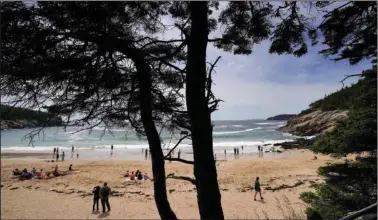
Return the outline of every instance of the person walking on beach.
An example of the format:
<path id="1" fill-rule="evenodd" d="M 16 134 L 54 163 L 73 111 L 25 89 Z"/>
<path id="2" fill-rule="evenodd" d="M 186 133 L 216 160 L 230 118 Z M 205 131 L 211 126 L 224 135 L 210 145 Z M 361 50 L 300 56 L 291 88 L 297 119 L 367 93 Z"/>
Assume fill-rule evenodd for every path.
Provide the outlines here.
<path id="1" fill-rule="evenodd" d="M 101 187 L 99 186 L 95 186 L 92 191 L 93 195 L 94 195 L 93 200 L 93 210 L 92 210 L 94 213 L 95 209 L 95 204 L 97 207 L 97 212 L 99 209 L 99 205 L 100 195 L 100 191 Z"/>
<path id="2" fill-rule="evenodd" d="M 72 145 L 71 151 L 73 154 L 74 150 L 74 146 Z"/>
<path id="3" fill-rule="evenodd" d="M 63 162 L 65 157 L 65 153 L 64 150 L 61 156 L 62 158 L 62 162 Z"/>
<path id="4" fill-rule="evenodd" d="M 56 150 L 56 148 L 54 146 L 53 153 L 53 160 L 55 158 Z"/>
<path id="5" fill-rule="evenodd" d="M 225 159 L 226 161 L 227 154 L 226 153 L 226 149 L 224 151 Z"/>
<path id="6" fill-rule="evenodd" d="M 56 162 L 58 162 L 59 158 L 59 152 L 57 150 L 56 155 Z"/>
<path id="7" fill-rule="evenodd" d="M 149 159 L 148 158 L 148 152 L 146 148 L 145 150 L 145 160 Z"/>
<path id="8" fill-rule="evenodd" d="M 180 149 L 178 152 L 178 159 L 180 159 L 181 151 Z"/>
<path id="9" fill-rule="evenodd" d="M 111 151 L 113 151 L 114 146 L 112 144 L 111 147 Z"/>
<path id="10" fill-rule="evenodd" d="M 105 206 L 105 204 L 108 210 L 108 213 L 111 209 L 110 210 L 109 196 L 111 192 L 111 189 L 107 186 L 107 182 L 105 182 L 103 187 L 100 190 L 101 203 L 103 211 L 101 212 L 105 213 L 105 208 L 106 210 Z"/>
<path id="11" fill-rule="evenodd" d="M 256 201 L 256 196 L 258 192 L 260 196 L 260 200 L 263 200 L 263 197 L 261 195 L 261 188 L 259 180 L 259 177 L 257 177 L 255 183 L 255 190 L 254 201 Z"/>
<path id="12" fill-rule="evenodd" d="M 241 148 L 243 152 L 243 144 L 241 147 Z"/>

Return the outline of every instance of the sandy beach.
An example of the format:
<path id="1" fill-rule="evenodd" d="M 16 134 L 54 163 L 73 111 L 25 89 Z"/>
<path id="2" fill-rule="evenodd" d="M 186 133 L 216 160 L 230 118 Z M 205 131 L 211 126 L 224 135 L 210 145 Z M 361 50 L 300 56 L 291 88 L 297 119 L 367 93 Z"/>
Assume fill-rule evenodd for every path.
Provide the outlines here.
<path id="1" fill-rule="evenodd" d="M 159 217 L 153 197 L 153 182 L 149 181 L 137 182 L 126 182 L 124 176 L 127 170 L 132 171 L 139 169 L 151 176 L 151 161 L 111 160 L 74 160 L 54 163 L 39 159 L 31 159 L 27 157 L 21 160 L 9 155 L 2 155 L 1 166 L 1 214 L 3 219 L 93 219 L 97 218 L 114 219 L 159 219 Z M 264 158 L 252 157 L 247 157 L 236 160 L 232 159 L 217 162 L 218 178 L 221 191 L 223 208 L 226 219 L 288 219 L 292 213 L 296 213 L 297 217 L 304 216 L 303 212 L 306 206 L 299 198 L 300 193 L 308 190 L 311 184 L 322 181 L 321 177 L 317 175 L 317 167 L 336 160 L 326 156 L 317 155 L 318 159 L 314 160 L 314 153 L 304 150 L 291 150 L 284 153 L 280 156 L 264 155 Z M 193 184 L 185 180 L 173 178 L 167 178 L 167 189 L 170 203 L 178 218 L 187 219 L 199 219 L 195 188 Z M 73 164 L 75 171 L 71 171 L 69 175 L 41 180 L 36 179 L 21 181 L 13 177 L 12 172 L 14 168 L 31 170 L 33 167 L 50 171 L 55 164 L 59 165 L 59 170 L 67 170 L 69 165 Z M 91 190 L 96 185 L 102 185 L 105 180 L 115 193 L 110 198 L 111 212 L 103 214 L 99 213 L 92 213 L 92 197 Z M 176 177 L 181 176 L 193 178 L 193 169 L 191 165 L 183 164 L 178 162 L 166 163 L 166 174 L 172 174 Z M 248 188 L 254 184 L 256 176 L 260 177 L 263 190 L 264 201 L 253 201 L 254 192 Z M 289 188 L 270 190 L 283 185 L 286 184 Z"/>

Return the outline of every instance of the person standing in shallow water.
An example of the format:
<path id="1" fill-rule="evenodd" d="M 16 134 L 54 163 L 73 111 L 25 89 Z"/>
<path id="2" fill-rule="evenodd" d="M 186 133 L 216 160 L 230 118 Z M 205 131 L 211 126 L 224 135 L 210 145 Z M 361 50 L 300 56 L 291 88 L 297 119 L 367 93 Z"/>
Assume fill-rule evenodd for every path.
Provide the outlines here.
<path id="1" fill-rule="evenodd" d="M 56 150 L 56 148 L 54 146 L 53 153 L 53 160 L 55 158 Z"/>
<path id="2" fill-rule="evenodd" d="M 106 182 L 105 182 L 103 187 L 100 190 L 101 203 L 103 211 L 102 211 L 104 214 L 107 206 L 108 212 L 112 209 L 110 209 L 109 196 L 111 192 L 111 189 L 108 187 Z"/>
<path id="3" fill-rule="evenodd" d="M 61 156 L 62 158 L 62 162 L 63 162 L 65 157 L 65 153 L 64 150 Z"/>
<path id="4" fill-rule="evenodd" d="M 256 201 L 256 196 L 258 192 L 260 196 L 260 200 L 263 200 L 263 198 L 261 194 L 261 188 L 259 180 L 259 177 L 257 177 L 255 183 L 255 190 L 254 201 Z"/>

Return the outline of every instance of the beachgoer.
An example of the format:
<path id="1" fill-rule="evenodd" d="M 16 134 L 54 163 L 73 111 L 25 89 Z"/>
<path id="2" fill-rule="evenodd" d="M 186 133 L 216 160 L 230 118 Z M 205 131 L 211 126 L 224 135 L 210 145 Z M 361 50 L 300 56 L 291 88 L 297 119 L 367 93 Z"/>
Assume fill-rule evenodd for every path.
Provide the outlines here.
<path id="1" fill-rule="evenodd" d="M 40 178 L 43 179 L 47 176 L 46 175 L 43 169 L 41 169 L 40 172 Z"/>
<path id="2" fill-rule="evenodd" d="M 108 212 L 111 210 L 109 200 L 109 196 L 111 192 L 111 189 L 108 187 L 106 182 L 105 182 L 103 187 L 100 190 L 100 194 L 102 207 L 103 211 L 101 212 L 105 213 L 105 204 L 108 210 Z"/>
<path id="3" fill-rule="evenodd" d="M 60 160 L 59 159 L 59 153 L 57 151 L 56 156 L 56 161 Z"/>
<path id="4" fill-rule="evenodd" d="M 241 147 L 243 152 L 243 145 Z"/>
<path id="5" fill-rule="evenodd" d="M 77 159 L 79 158 L 79 153 L 76 153 Z"/>
<path id="6" fill-rule="evenodd" d="M 73 144 L 71 149 L 72 153 L 74 152 L 74 148 Z"/>
<path id="7" fill-rule="evenodd" d="M 263 197 L 261 195 L 261 188 L 259 180 L 259 177 L 257 177 L 255 183 L 255 192 L 254 199 L 256 202 L 256 196 L 258 192 L 260 196 L 261 201 L 262 199 L 263 201 Z"/>
<path id="8" fill-rule="evenodd" d="M 69 169 L 69 171 L 72 171 L 73 170 L 72 167 L 74 165 L 70 164 Z"/>
<path id="9" fill-rule="evenodd" d="M 100 195 L 100 191 L 101 187 L 99 186 L 95 186 L 92 191 L 93 195 L 94 195 L 93 200 L 93 208 L 92 210 L 94 213 L 95 209 L 95 204 L 97 207 L 97 212 L 99 209 L 99 205 Z"/>
<path id="10" fill-rule="evenodd" d="M 126 173 L 124 176 L 125 177 L 129 177 L 130 175 L 128 169 Z"/>
<path id="11" fill-rule="evenodd" d="M 137 177 L 139 175 L 140 171 L 139 168 L 137 171 L 136 169 L 135 176 Z"/>
<path id="12" fill-rule="evenodd" d="M 261 150 L 259 144 L 258 146 L 258 150 L 260 153 Z"/>
<path id="13" fill-rule="evenodd" d="M 63 162 L 65 157 L 65 153 L 64 150 L 61 156 L 62 158 L 62 162 Z"/>
<path id="14" fill-rule="evenodd" d="M 137 176 L 138 181 L 139 180 L 142 180 L 143 179 L 143 175 L 142 172 L 139 172 Z"/>
<path id="15" fill-rule="evenodd" d="M 56 151 L 56 148 L 54 146 L 53 153 L 53 159 L 54 159 Z"/>
<path id="16" fill-rule="evenodd" d="M 226 153 L 226 149 L 224 151 L 225 159 L 226 161 L 227 154 Z"/>
<path id="17" fill-rule="evenodd" d="M 234 155 L 238 154 L 237 153 L 237 151 L 235 147 L 234 149 Z"/>
<path id="18" fill-rule="evenodd" d="M 31 172 L 32 172 L 34 176 L 36 173 L 36 168 L 33 167 Z"/>
<path id="19" fill-rule="evenodd" d="M 178 153 L 178 159 L 180 159 L 181 154 L 181 150 L 179 150 Z"/>
<path id="20" fill-rule="evenodd" d="M 22 174 L 22 172 L 17 168 L 13 170 L 13 175 L 18 176 Z"/>
<path id="21" fill-rule="evenodd" d="M 237 155 L 239 155 L 239 148 L 236 149 Z"/>
<path id="22" fill-rule="evenodd" d="M 54 170 L 53 173 L 54 176 L 59 176 L 58 167 L 58 165 L 56 165 Z"/>
<path id="23" fill-rule="evenodd" d="M 113 151 L 114 146 L 112 144 L 111 147 L 111 151 Z"/>
<path id="24" fill-rule="evenodd" d="M 144 180 L 149 180 L 149 178 L 146 172 L 143 177 Z"/>
<path id="25" fill-rule="evenodd" d="M 148 157 L 148 152 L 146 148 L 145 150 L 145 158 L 147 161 Z"/>
<path id="26" fill-rule="evenodd" d="M 135 175 L 133 171 L 132 171 L 130 175 L 130 180 L 135 180 Z"/>

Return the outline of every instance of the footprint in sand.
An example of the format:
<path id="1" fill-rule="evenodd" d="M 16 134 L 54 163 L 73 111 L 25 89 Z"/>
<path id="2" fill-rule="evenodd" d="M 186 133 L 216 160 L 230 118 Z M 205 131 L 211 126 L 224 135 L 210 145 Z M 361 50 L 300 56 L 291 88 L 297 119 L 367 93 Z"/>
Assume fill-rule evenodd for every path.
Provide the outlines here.
<path id="1" fill-rule="evenodd" d="M 10 190 L 15 190 L 19 188 L 20 187 L 14 187 L 10 188 Z"/>

